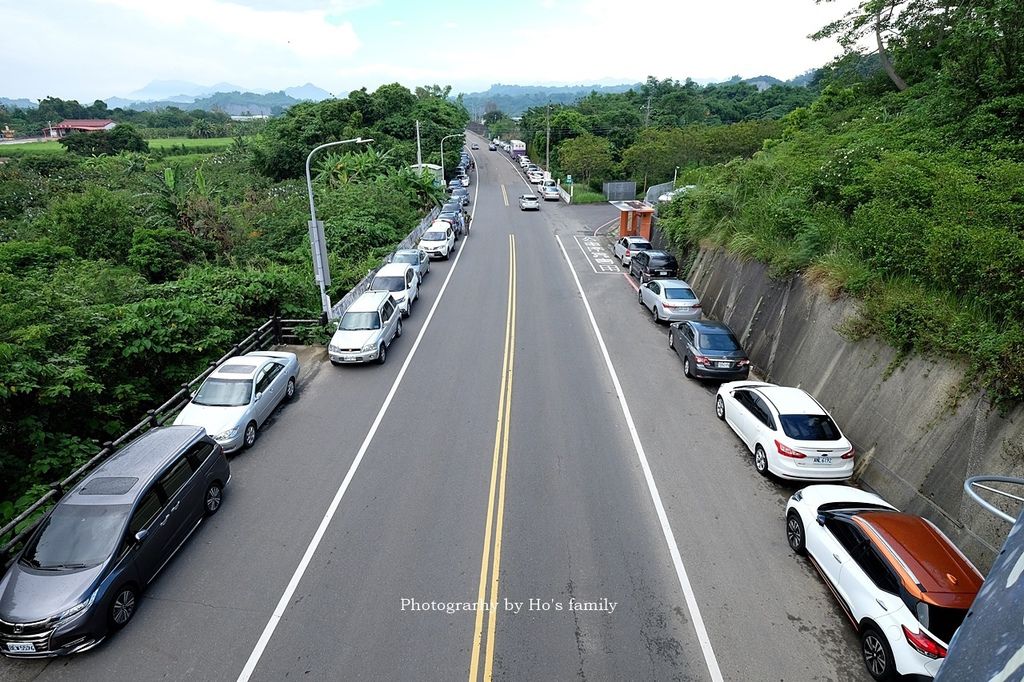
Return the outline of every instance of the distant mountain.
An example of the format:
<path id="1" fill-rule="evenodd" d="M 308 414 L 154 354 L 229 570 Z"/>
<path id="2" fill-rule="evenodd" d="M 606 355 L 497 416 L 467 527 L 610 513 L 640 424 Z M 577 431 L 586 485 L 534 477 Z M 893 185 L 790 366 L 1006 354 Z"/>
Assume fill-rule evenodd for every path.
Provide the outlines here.
<path id="1" fill-rule="evenodd" d="M 472 93 L 463 93 L 463 103 L 467 110 L 475 117 L 494 107 L 511 116 L 518 116 L 529 108 L 550 103 L 569 105 L 593 92 L 604 93 L 616 93 L 639 87 L 640 83 L 634 84 L 600 85 L 542 86 L 532 86 L 493 84 L 487 91 Z"/>
<path id="2" fill-rule="evenodd" d="M 307 100 L 317 102 L 332 97 L 331 93 L 310 83 L 307 83 L 301 86 L 286 88 L 283 92 L 288 96 L 298 100 Z"/>
<path id="3" fill-rule="evenodd" d="M 715 85 L 731 85 L 742 82 L 756 87 L 762 91 L 776 85 L 788 85 L 798 87 L 806 87 L 813 79 L 818 69 L 812 69 L 790 80 L 784 81 L 769 75 L 763 75 L 750 78 L 742 78 L 737 74 L 727 81 L 719 83 L 712 83 Z"/>
<path id="4" fill-rule="evenodd" d="M 171 80 L 156 80 L 149 83 L 144 87 L 129 94 L 126 98 L 134 102 L 162 100 L 179 101 L 189 101 L 197 97 L 209 95 L 218 92 L 224 92 L 239 91 L 243 89 L 239 86 L 228 83 L 220 83 L 210 86 L 204 86 L 189 81 Z"/>
<path id="5" fill-rule="evenodd" d="M 16 99 L 11 99 L 3 97 L 0 97 L 0 105 L 9 108 L 30 109 L 34 109 L 37 107 L 37 103 L 31 100 L 22 98 Z"/>
<path id="6" fill-rule="evenodd" d="M 131 103 L 127 108 L 142 111 L 150 111 L 170 107 L 175 107 L 185 110 L 194 110 L 217 111 L 230 115 L 277 115 L 301 100 L 289 96 L 283 91 L 262 94 L 258 93 L 233 91 L 234 92 L 219 92 L 187 102 L 164 100 Z"/>

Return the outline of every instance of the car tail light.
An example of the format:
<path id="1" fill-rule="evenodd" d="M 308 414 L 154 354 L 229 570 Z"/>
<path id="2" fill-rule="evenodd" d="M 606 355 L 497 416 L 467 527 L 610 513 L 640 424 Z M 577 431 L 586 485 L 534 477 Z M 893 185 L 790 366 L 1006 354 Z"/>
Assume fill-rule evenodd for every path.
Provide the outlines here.
<path id="1" fill-rule="evenodd" d="M 806 455 L 791 448 L 783 444 L 777 440 L 774 440 L 775 444 L 780 455 L 791 458 L 798 459 L 806 458 Z"/>
<path id="2" fill-rule="evenodd" d="M 703 307 L 702 306 L 700 302 L 691 305 L 691 307 L 695 309 L 699 309 Z"/>
<path id="3" fill-rule="evenodd" d="M 624 255 L 627 256 L 627 257 L 631 255 L 630 249 L 626 248 L 628 249 L 625 249 Z"/>
<path id="4" fill-rule="evenodd" d="M 673 304 L 663 303 L 662 306 L 667 309 L 674 309 L 679 307 L 681 307 L 675 304 Z"/>
<path id="5" fill-rule="evenodd" d="M 843 454 L 841 456 L 842 459 L 851 459 L 854 457 L 855 453 L 855 449 L 851 448 L 850 450 Z"/>
<path id="6" fill-rule="evenodd" d="M 911 646 L 922 654 L 930 658 L 936 659 L 945 657 L 947 652 L 945 648 L 922 631 L 913 634 L 904 624 L 902 628 L 907 641 Z"/>
<path id="7" fill-rule="evenodd" d="M 748 359 L 742 359 L 738 361 L 737 362 L 737 366 L 740 367 L 746 366 L 750 365 L 750 360 Z"/>
<path id="8" fill-rule="evenodd" d="M 694 355 L 694 359 L 697 364 L 704 365 L 710 365 L 710 360 L 706 356 L 698 355 Z"/>

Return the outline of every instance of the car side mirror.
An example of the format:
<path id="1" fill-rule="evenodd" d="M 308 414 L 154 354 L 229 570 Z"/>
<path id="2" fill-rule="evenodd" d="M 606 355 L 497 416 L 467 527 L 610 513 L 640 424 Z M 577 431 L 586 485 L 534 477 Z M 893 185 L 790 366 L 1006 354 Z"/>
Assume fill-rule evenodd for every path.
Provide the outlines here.
<path id="1" fill-rule="evenodd" d="M 255 394 L 254 401 L 258 401 L 260 400 L 262 396 L 262 392 L 258 392 Z"/>
<path id="2" fill-rule="evenodd" d="M 135 534 L 134 538 L 137 543 L 143 543 L 150 533 L 149 529 L 141 529 Z"/>
<path id="3" fill-rule="evenodd" d="M 820 526 L 824 526 L 826 518 L 823 514 L 818 514 L 816 518 L 816 521 Z"/>

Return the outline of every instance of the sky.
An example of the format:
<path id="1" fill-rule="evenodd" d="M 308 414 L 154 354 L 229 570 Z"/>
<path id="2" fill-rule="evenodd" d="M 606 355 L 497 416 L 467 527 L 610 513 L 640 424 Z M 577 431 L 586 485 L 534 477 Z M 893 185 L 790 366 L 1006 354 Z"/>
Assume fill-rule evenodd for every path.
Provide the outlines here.
<path id="1" fill-rule="evenodd" d="M 206 85 L 227 81 L 247 89 L 277 90 L 310 82 L 338 96 L 364 86 L 371 90 L 384 83 L 399 82 L 411 89 L 418 85 L 452 85 L 454 92 L 479 92 L 494 83 L 526 85 L 616 84 L 643 81 L 649 76 L 706 82 L 767 74 L 786 79 L 828 62 L 841 51 L 833 41 L 812 42 L 807 36 L 855 5 L 857 0 L 835 0 L 818 4 L 813 0 L 494 0 L 51 0 L 45 3 L 0 0 L 1 96 L 38 99 L 49 95 L 89 103 L 96 99 L 128 95 L 154 80 L 181 80 Z"/>

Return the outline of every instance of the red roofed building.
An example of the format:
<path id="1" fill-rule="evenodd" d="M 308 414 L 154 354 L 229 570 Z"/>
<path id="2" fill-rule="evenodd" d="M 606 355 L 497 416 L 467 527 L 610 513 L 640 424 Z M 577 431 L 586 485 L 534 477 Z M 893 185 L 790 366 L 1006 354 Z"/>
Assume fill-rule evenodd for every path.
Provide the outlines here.
<path id="1" fill-rule="evenodd" d="M 66 119 L 60 123 L 43 129 L 44 136 L 54 138 L 61 138 L 72 132 L 92 132 L 110 130 L 117 125 L 112 119 Z"/>

